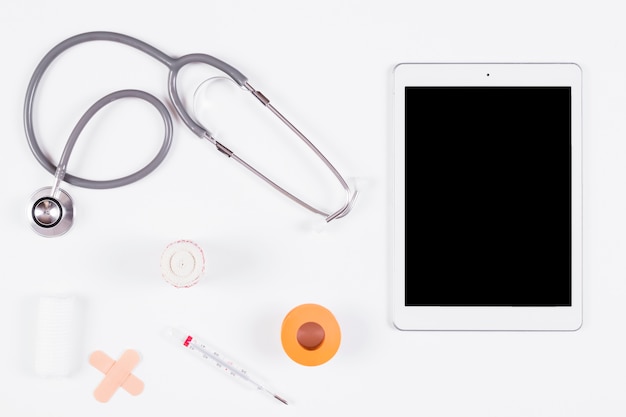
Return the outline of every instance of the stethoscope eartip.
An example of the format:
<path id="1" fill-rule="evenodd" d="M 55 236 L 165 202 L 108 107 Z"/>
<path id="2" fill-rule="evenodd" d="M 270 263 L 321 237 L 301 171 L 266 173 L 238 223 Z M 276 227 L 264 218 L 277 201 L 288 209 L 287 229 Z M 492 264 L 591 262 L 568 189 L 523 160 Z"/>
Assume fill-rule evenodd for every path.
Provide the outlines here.
<path id="1" fill-rule="evenodd" d="M 28 215 L 31 227 L 38 234 L 45 237 L 55 237 L 65 234 L 71 227 L 73 223 L 73 202 L 69 195 L 62 189 L 58 189 L 58 197 L 52 196 L 52 187 L 45 187 L 36 191 L 31 197 L 31 203 L 28 210 Z"/>

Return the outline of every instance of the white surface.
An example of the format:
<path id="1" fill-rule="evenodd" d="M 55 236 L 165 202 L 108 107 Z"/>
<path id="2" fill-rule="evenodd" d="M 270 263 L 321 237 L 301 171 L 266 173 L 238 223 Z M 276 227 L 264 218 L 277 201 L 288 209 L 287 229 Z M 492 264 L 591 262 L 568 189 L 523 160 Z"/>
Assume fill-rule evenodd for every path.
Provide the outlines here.
<path id="1" fill-rule="evenodd" d="M 313 2 L 269 1 L 40 1 L 4 2 L 0 9 L 3 89 L 0 104 L 4 140 L 0 141 L 1 214 L 4 221 L 2 248 L 3 276 L 0 280 L 0 317 L 2 321 L 0 415 L 29 417 L 196 414 L 273 416 L 388 415 L 391 409 L 426 416 L 559 416 L 624 415 L 625 368 L 623 319 L 626 315 L 624 166 L 626 97 L 623 10 L 619 1 L 370 1 L 324 0 Z M 583 68 L 584 228 L 584 324 L 578 332 L 400 332 L 391 326 L 388 266 L 389 163 L 391 132 L 391 70 L 396 63 L 410 61 L 571 61 Z M 119 190 L 95 191 L 66 186 L 76 204 L 75 223 L 69 234 L 51 241 L 32 233 L 25 218 L 25 205 L 34 189 L 50 185 L 53 177 L 36 164 L 25 142 L 21 115 L 25 90 L 34 67 L 52 46 L 69 36 L 89 30 L 114 30 L 136 36 L 175 56 L 198 51 L 214 55 L 237 67 L 335 163 L 344 176 L 355 179 L 361 194 L 350 216 L 322 227 L 317 218 L 282 197 L 192 135 L 176 120 L 175 142 L 165 163 L 149 178 Z M 166 69 L 132 50 L 99 44 L 75 50 L 52 68 L 39 97 L 38 125 L 44 148 L 57 158 L 75 121 L 92 102 L 114 88 L 144 88 L 165 99 Z M 129 171 L 148 160 L 158 147 L 161 125 L 147 112 L 142 126 L 131 127 L 126 116 L 143 112 L 121 103 L 86 130 L 69 165 L 70 172 L 103 179 Z M 74 376 L 57 381 L 35 377 L 32 364 L 33 300 L 42 294 L 75 294 L 85 305 L 82 347 L 83 365 Z M 343 331 L 342 345 L 333 360 L 312 369 L 293 363 L 281 349 L 279 332 L 283 316 L 294 306 L 307 302 L 322 304 L 335 314 Z M 170 322 L 186 326 L 239 360 L 291 403 L 287 407 L 234 384 L 166 342 L 160 332 Z M 88 365 L 87 356 L 97 348 L 116 358 L 127 348 L 139 350 L 143 359 L 134 372 L 147 386 L 138 398 L 121 391 L 104 405 L 91 396 L 103 375 Z M 166 244 L 181 238 L 193 240 L 204 249 L 208 264 L 204 279 L 191 289 L 175 289 L 160 278 L 159 257 Z M 290 141 L 273 157 L 299 153 Z M 225 134 L 224 143 L 233 149 L 238 142 Z M 116 56 L 120 63 L 105 63 Z"/>
<path id="2" fill-rule="evenodd" d="M 581 70 L 578 65 L 569 63 L 545 63 L 541 64 L 499 63 L 412 64 L 400 64 L 394 68 L 393 106 L 394 110 L 394 144 L 393 185 L 394 217 L 392 282 L 393 324 L 403 330 L 576 330 L 582 325 L 582 140 L 582 90 Z M 425 86 L 449 86 L 453 87 L 498 86 L 512 87 L 517 86 L 568 86 L 571 92 L 570 130 L 571 154 L 571 259 L 570 268 L 571 305 L 563 307 L 496 307 L 461 306 L 442 308 L 438 306 L 407 306 L 405 284 L 405 245 L 407 241 L 414 242 L 414 236 L 405 234 L 406 196 L 404 192 L 407 183 L 405 161 L 406 87 L 420 87 Z M 414 261 L 409 252 L 409 263 Z M 487 250 L 486 259 L 491 258 Z"/>

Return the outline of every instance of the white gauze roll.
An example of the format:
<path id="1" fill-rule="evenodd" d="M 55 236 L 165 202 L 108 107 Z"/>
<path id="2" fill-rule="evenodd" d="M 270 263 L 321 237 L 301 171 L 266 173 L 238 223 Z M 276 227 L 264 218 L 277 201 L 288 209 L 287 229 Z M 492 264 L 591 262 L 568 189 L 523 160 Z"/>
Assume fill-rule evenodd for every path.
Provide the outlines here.
<path id="1" fill-rule="evenodd" d="M 37 375 L 49 377 L 69 376 L 77 367 L 77 350 L 79 327 L 78 301 L 72 296 L 44 296 L 39 299 L 36 323 L 35 348 L 35 371 Z"/>

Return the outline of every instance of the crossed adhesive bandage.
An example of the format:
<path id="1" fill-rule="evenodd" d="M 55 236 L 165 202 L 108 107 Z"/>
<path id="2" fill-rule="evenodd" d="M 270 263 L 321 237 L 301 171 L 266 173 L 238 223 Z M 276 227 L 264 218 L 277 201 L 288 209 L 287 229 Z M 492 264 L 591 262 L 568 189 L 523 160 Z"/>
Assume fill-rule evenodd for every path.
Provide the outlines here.
<path id="1" fill-rule="evenodd" d="M 101 351 L 96 351 L 92 353 L 89 359 L 89 363 L 106 375 L 94 392 L 94 397 L 101 402 L 107 402 L 120 386 L 132 395 L 138 395 L 143 391 L 144 383 L 131 372 L 140 361 L 140 357 L 137 351 L 131 350 L 126 350 L 117 362 Z"/>

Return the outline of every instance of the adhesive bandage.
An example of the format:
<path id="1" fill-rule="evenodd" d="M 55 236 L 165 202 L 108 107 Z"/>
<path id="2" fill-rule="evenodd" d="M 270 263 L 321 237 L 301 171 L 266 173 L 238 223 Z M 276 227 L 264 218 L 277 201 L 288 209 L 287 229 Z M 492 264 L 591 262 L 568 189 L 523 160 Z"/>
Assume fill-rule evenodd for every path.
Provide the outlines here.
<path id="1" fill-rule="evenodd" d="M 90 357 L 89 363 L 97 369 L 104 373 L 105 377 L 94 391 L 94 397 L 101 402 L 108 402 L 112 397 L 119 387 L 121 387 L 133 396 L 139 395 L 143 391 L 144 383 L 131 372 L 140 361 L 140 357 L 137 351 L 131 350 L 126 350 L 117 362 L 101 351 L 94 351 Z"/>

